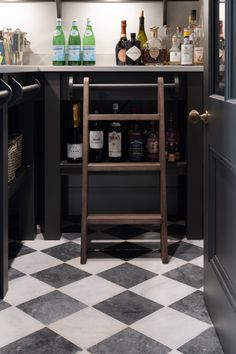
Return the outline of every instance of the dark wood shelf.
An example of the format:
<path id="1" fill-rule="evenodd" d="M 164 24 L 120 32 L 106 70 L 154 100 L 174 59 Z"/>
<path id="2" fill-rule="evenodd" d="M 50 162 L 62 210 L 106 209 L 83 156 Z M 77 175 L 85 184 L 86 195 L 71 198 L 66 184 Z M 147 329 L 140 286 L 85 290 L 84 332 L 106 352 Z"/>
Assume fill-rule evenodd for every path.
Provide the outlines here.
<path id="1" fill-rule="evenodd" d="M 28 172 L 32 167 L 29 165 L 23 165 L 23 166 L 19 168 L 16 172 L 15 178 L 8 184 L 8 198 L 10 199 L 19 189 L 25 181 Z"/>

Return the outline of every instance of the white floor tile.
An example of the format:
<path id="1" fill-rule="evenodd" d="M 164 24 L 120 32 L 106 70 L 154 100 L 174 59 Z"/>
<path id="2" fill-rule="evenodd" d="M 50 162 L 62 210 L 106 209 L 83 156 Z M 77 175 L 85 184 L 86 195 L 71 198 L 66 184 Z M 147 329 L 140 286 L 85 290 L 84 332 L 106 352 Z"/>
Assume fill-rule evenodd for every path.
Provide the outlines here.
<path id="1" fill-rule="evenodd" d="M 158 274 L 162 274 L 167 272 L 182 265 L 187 263 L 186 261 L 173 257 L 170 258 L 168 264 L 163 264 L 161 259 L 159 258 L 154 257 L 154 251 L 153 254 L 153 258 L 146 258 L 142 257 L 136 258 L 128 262 L 130 263 L 137 266 Z"/>
<path id="2" fill-rule="evenodd" d="M 189 286 L 168 278 L 163 276 L 157 276 L 142 283 L 130 288 L 130 290 L 140 295 L 156 302 L 164 306 L 167 306 L 196 291 L 196 289 Z"/>
<path id="3" fill-rule="evenodd" d="M 117 266 L 121 264 L 125 263 L 125 261 L 118 259 L 110 258 L 92 259 L 88 259 L 86 264 L 81 264 L 80 261 L 80 257 L 71 260 L 67 262 L 66 263 L 80 269 L 88 272 L 91 274 L 97 274 L 104 271 Z"/>
<path id="4" fill-rule="evenodd" d="M 203 240 L 189 240 L 185 237 L 182 241 L 189 243 L 193 245 L 200 246 L 198 247 L 203 247 Z"/>
<path id="5" fill-rule="evenodd" d="M 38 330 L 45 326 L 39 322 L 23 312 L 17 308 L 13 307 L 0 311 L 0 325 L 1 323 L 0 330 L 0 348 L 6 345 Z"/>
<path id="6" fill-rule="evenodd" d="M 196 258 L 189 262 L 191 263 L 198 266 L 203 267 L 204 267 L 204 257 L 203 255 L 201 256 Z"/>
<path id="7" fill-rule="evenodd" d="M 28 276 L 24 276 L 19 278 L 15 279 L 10 282 L 9 283 L 9 288 L 4 300 L 8 303 L 16 306 L 20 304 L 28 301 L 32 299 L 40 296 L 55 290 L 54 288 L 50 286 L 45 283 L 38 280 L 32 277 Z"/>
<path id="8" fill-rule="evenodd" d="M 67 339 L 81 348 L 86 349 L 109 337 L 125 328 L 126 325 L 112 318 L 93 308 L 86 308 L 78 312 L 54 323 L 49 326 L 51 329 Z"/>
<path id="9" fill-rule="evenodd" d="M 23 244 L 36 250 L 43 250 L 51 247 L 55 247 L 56 246 L 64 243 L 69 240 L 62 239 L 60 240 L 44 240 L 36 239 L 38 240 L 23 241 Z"/>
<path id="10" fill-rule="evenodd" d="M 60 264 L 63 263 L 62 261 L 46 254 L 39 252 L 33 252 L 35 253 L 28 254 L 14 259 L 11 265 L 14 268 L 22 272 L 27 274 L 31 274 Z"/>
<path id="11" fill-rule="evenodd" d="M 168 353 L 169 354 L 183 354 L 179 351 L 177 350 L 173 350 Z"/>
<path id="12" fill-rule="evenodd" d="M 210 327 L 210 325 L 179 312 L 169 308 L 165 307 L 142 319 L 133 324 L 131 327 L 136 330 L 170 347 L 171 348 L 176 349 L 193 338 L 198 335 L 205 330 Z"/>
<path id="13" fill-rule="evenodd" d="M 126 289 L 122 287 L 104 279 L 95 275 L 88 277 L 81 280 L 60 288 L 60 291 L 80 301 L 89 306 L 92 306 L 102 301 L 118 294 L 126 290 Z"/>

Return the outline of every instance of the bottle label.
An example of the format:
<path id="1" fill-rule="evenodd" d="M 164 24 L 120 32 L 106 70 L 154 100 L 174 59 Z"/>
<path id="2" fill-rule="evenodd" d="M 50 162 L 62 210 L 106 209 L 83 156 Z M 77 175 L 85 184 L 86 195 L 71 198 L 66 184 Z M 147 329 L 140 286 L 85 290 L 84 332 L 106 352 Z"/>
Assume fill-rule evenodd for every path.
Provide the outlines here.
<path id="1" fill-rule="evenodd" d="M 139 48 L 136 46 L 134 46 L 132 47 L 126 51 L 126 56 L 127 56 L 134 61 L 135 61 L 141 56 L 141 52 Z"/>
<path id="2" fill-rule="evenodd" d="M 89 61 L 94 62 L 95 60 L 95 46 L 93 45 L 87 45 L 83 46 L 83 61 Z"/>
<path id="3" fill-rule="evenodd" d="M 202 65 L 203 63 L 203 47 L 194 47 L 194 64 L 198 65 Z"/>
<path id="4" fill-rule="evenodd" d="M 78 34 L 78 30 L 74 29 L 72 29 L 70 33 L 71 36 L 77 36 Z"/>
<path id="5" fill-rule="evenodd" d="M 104 144 L 104 138 L 103 131 L 90 131 L 89 136 L 89 145 L 91 149 L 102 149 Z"/>
<path id="6" fill-rule="evenodd" d="M 61 35 L 61 31 L 58 29 L 56 29 L 54 33 L 55 38 L 56 37 Z"/>
<path id="7" fill-rule="evenodd" d="M 138 161 L 142 159 L 143 155 L 143 145 L 142 141 L 138 140 L 132 140 L 131 142 L 130 140 L 129 150 L 129 154 L 130 160 L 134 160 Z"/>
<path id="8" fill-rule="evenodd" d="M 63 45 L 53 45 L 53 61 L 64 61 L 65 59 L 65 46 Z"/>
<path id="9" fill-rule="evenodd" d="M 108 139 L 109 153 L 109 157 L 120 157 L 122 156 L 121 143 L 121 132 L 120 132 L 112 131 L 114 132 L 109 132 Z"/>
<path id="10" fill-rule="evenodd" d="M 126 53 L 125 49 L 120 49 L 118 53 L 118 57 L 119 61 L 125 63 L 126 59 Z"/>
<path id="11" fill-rule="evenodd" d="M 149 51 L 150 57 L 154 59 L 158 59 L 157 58 L 159 55 L 159 49 L 155 47 L 151 47 Z"/>
<path id="12" fill-rule="evenodd" d="M 82 144 L 67 144 L 67 156 L 68 158 L 76 160 L 77 159 L 82 158 Z"/>
<path id="13" fill-rule="evenodd" d="M 181 47 L 181 64 L 184 65 L 192 65 L 193 63 L 193 45 L 191 44 L 183 44 Z"/>
<path id="14" fill-rule="evenodd" d="M 90 29 L 86 29 L 84 35 L 85 37 L 89 37 L 93 35 L 92 31 Z"/>
<path id="15" fill-rule="evenodd" d="M 81 46 L 79 45 L 69 45 L 68 48 L 68 61 L 80 61 L 81 59 Z"/>
<path id="16" fill-rule="evenodd" d="M 158 142 L 156 138 L 147 138 L 147 146 L 146 146 L 148 154 L 157 154 L 158 152 Z"/>
<path id="17" fill-rule="evenodd" d="M 171 51 L 170 54 L 170 63 L 173 63 L 180 64 L 180 58 L 181 60 L 180 55 L 180 51 Z"/>

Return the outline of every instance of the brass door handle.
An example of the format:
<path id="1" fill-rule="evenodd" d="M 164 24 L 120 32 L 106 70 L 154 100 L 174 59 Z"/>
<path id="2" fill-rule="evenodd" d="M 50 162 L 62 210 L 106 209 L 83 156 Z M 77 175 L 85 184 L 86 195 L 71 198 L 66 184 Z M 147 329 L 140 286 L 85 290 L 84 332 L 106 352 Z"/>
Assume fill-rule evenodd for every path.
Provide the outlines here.
<path id="1" fill-rule="evenodd" d="M 210 115 L 208 111 L 206 109 L 205 113 L 204 113 L 200 115 L 198 111 L 196 110 L 191 110 L 189 114 L 189 120 L 193 123 L 197 123 L 202 120 L 205 124 L 208 123 L 208 122 Z"/>

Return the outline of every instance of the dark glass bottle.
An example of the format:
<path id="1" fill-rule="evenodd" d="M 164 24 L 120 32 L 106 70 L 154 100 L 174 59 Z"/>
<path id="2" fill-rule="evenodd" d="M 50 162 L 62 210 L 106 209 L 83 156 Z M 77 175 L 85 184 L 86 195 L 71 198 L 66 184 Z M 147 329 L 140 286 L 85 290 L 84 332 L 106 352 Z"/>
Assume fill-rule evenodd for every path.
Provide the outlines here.
<path id="1" fill-rule="evenodd" d="M 143 160 L 144 150 L 144 146 L 143 137 L 138 125 L 139 124 L 134 124 L 134 126 L 133 130 L 130 131 L 129 138 L 128 146 L 129 160 L 132 161 L 136 162 L 141 161 Z"/>
<path id="2" fill-rule="evenodd" d="M 108 130 L 108 157 L 109 161 L 116 162 L 117 162 L 121 161 L 122 157 L 122 131 L 120 122 L 110 122 Z M 113 113 L 116 114 L 118 113 L 118 104 L 114 102 L 113 107 Z"/>
<path id="3" fill-rule="evenodd" d="M 175 162 L 179 160 L 180 160 L 180 150 L 179 135 L 173 113 L 170 113 L 167 124 L 166 137 L 166 154 L 168 162 Z"/>
<path id="4" fill-rule="evenodd" d="M 71 123 L 69 128 L 69 132 L 67 142 L 67 158 L 69 162 L 80 163 L 82 160 L 82 128 L 80 118 L 81 112 L 80 114 L 81 110 L 80 104 L 73 104 L 72 113 L 72 118 Z"/>
<path id="5" fill-rule="evenodd" d="M 126 42 L 126 64 L 129 65 L 141 65 L 141 54 L 140 41 L 136 40 L 136 35 L 135 33 L 131 33 L 131 38 L 130 40 Z"/>
<path id="6" fill-rule="evenodd" d="M 92 121 L 90 126 L 89 137 L 89 158 L 90 162 L 100 162 L 103 160 L 104 142 L 104 133 L 102 125 L 100 121 Z M 94 110 L 94 114 L 99 114 L 98 110 Z"/>
<path id="7" fill-rule="evenodd" d="M 158 139 L 158 135 L 155 128 L 155 122 L 153 121 L 151 121 L 150 126 L 150 128 L 147 133 L 146 140 L 146 160 L 152 162 L 158 161 L 159 144 Z"/>
<path id="8" fill-rule="evenodd" d="M 119 65 L 125 65 L 126 59 L 126 44 L 127 40 L 126 31 L 126 21 L 124 20 L 122 21 L 121 22 L 121 35 L 120 39 L 117 44 L 115 49 L 116 55 L 116 64 Z"/>

